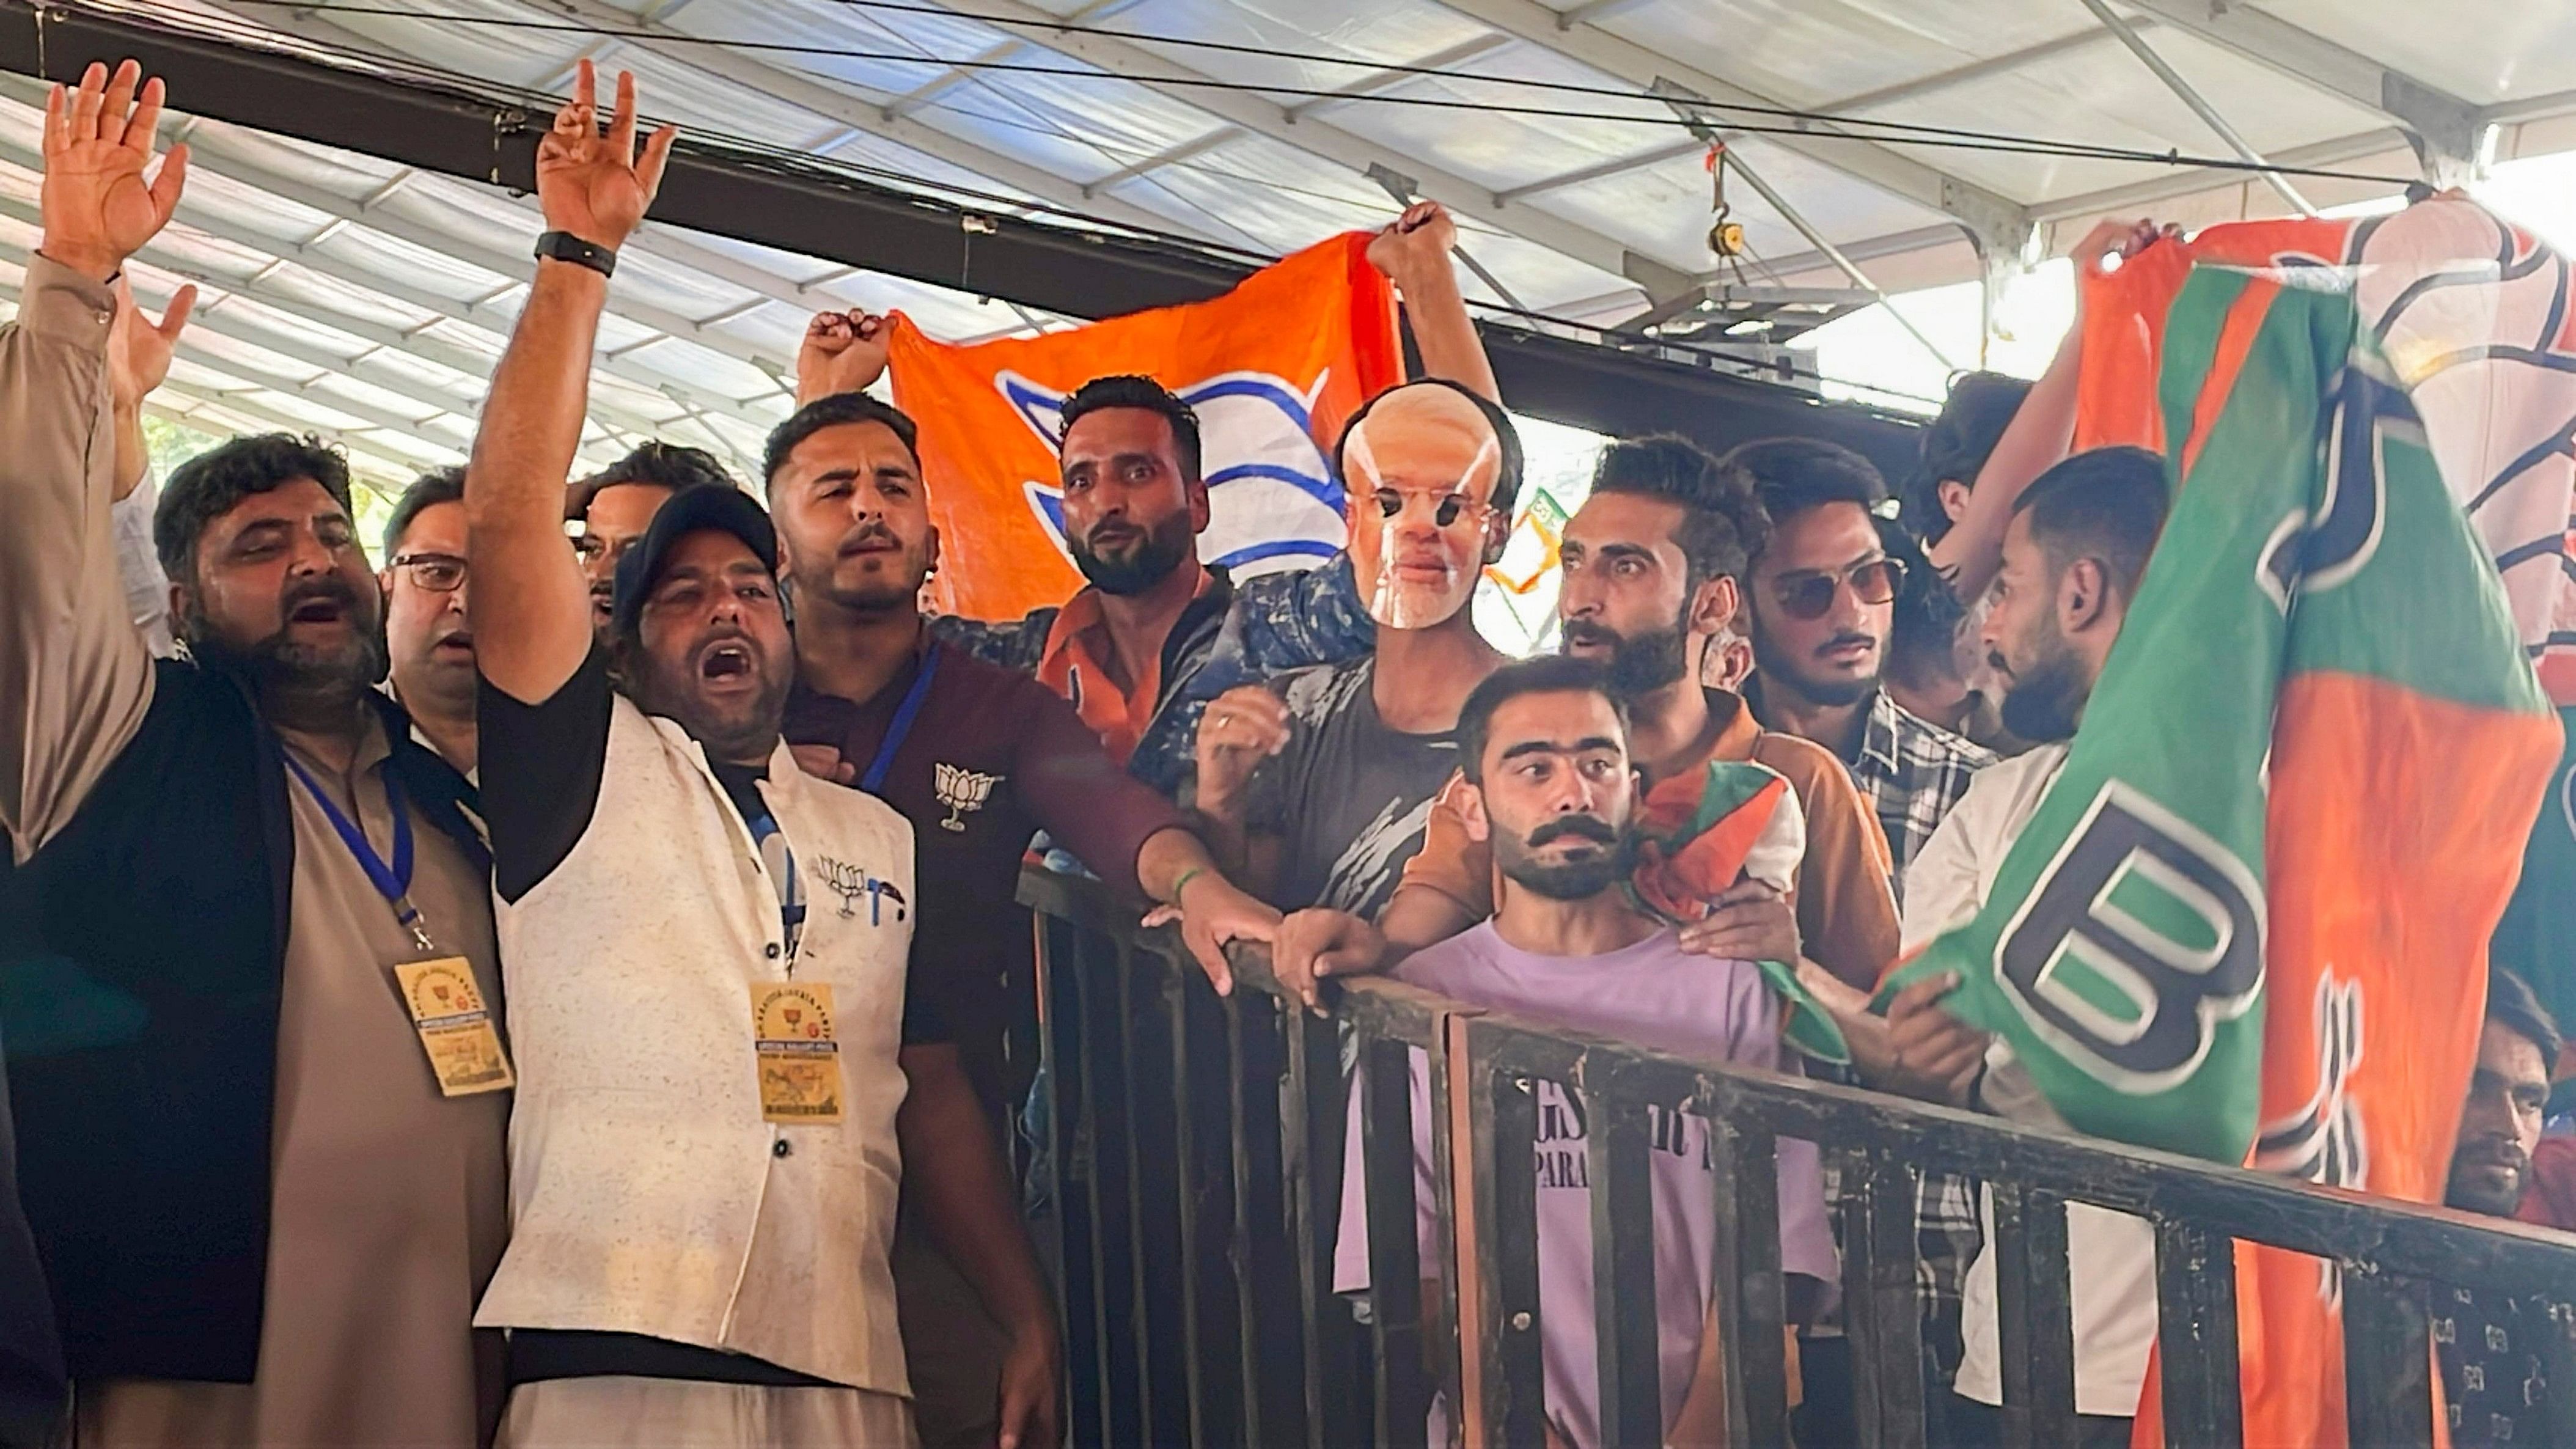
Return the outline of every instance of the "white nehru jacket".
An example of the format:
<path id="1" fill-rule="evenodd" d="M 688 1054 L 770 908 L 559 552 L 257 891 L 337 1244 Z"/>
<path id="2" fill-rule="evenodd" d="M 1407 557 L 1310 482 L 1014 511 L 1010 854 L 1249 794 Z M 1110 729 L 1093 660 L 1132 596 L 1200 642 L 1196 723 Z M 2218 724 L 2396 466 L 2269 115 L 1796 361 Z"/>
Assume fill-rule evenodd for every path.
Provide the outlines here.
<path id="1" fill-rule="evenodd" d="M 519 1086 L 511 1128 L 512 1241 L 476 1316 L 477 1326 L 626 1332 L 743 1354 L 852 1388 L 909 1393 L 887 1258 L 901 1173 L 894 1120 L 907 1086 L 896 1059 L 916 895 L 910 823 L 876 798 L 804 775 L 781 745 L 760 791 L 793 850 L 809 910 L 790 973 L 776 884 L 693 739 L 620 697 L 614 704 L 598 801 L 589 825 L 566 859 L 517 903 L 497 902 L 496 917 Z M 846 1102 L 841 1124 L 779 1127 L 763 1122 L 755 1069 L 751 983 L 790 976 L 832 987 Z"/>

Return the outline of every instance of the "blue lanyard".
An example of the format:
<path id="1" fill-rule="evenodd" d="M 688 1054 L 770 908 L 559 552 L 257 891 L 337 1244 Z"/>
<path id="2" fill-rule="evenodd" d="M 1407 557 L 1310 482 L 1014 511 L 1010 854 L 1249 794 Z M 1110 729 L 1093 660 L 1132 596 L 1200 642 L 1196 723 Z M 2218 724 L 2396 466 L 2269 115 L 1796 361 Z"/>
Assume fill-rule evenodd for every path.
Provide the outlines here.
<path id="1" fill-rule="evenodd" d="M 389 767 L 381 773 L 392 823 L 393 858 L 390 865 L 378 854 L 361 827 L 343 812 L 308 770 L 290 753 L 284 753 L 285 763 L 305 787 L 368 878 L 393 909 L 398 923 L 410 929 L 418 946 L 425 951 L 436 949 L 407 893 L 413 874 L 413 832 L 398 780 Z"/>
<path id="2" fill-rule="evenodd" d="M 790 971 L 800 945 L 806 910 L 793 852 L 786 837 L 770 812 L 766 810 L 746 823 L 756 847 L 779 892 L 785 952 Z"/>
<path id="3" fill-rule="evenodd" d="M 923 704 L 935 674 L 940 654 L 939 646 L 934 642 L 925 652 L 920 671 L 897 708 L 882 742 L 860 782 L 860 788 L 870 794 L 878 794 L 898 750 L 907 737 Z"/>

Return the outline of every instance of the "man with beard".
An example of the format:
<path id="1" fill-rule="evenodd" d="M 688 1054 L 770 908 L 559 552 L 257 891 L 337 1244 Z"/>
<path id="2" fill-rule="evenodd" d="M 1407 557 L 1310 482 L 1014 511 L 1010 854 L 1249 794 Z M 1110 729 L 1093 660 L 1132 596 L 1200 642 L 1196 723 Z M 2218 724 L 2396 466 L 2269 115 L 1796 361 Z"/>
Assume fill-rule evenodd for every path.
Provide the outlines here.
<path id="1" fill-rule="evenodd" d="M 420 475 L 396 501 L 385 530 L 379 581 L 384 597 L 390 659 L 388 688 L 410 715 L 415 738 L 472 781 L 477 767 L 476 682 L 471 631 L 467 619 L 464 469 L 449 466 Z"/>
<path id="2" fill-rule="evenodd" d="M 786 733 L 807 769 L 882 797 L 913 822 L 920 877 L 939 884 L 923 896 L 914 939 L 926 970 L 914 986 L 952 1032 L 986 1116 L 950 1125 L 1003 1139 L 1003 1125 L 1027 1092 L 1036 1062 L 1037 1008 L 1028 913 L 1013 905 L 1024 849 L 1040 827 L 1120 892 L 1179 904 L 1185 938 L 1215 981 L 1228 981 L 1222 942 L 1238 935 L 1266 938 L 1277 913 L 1227 884 L 1174 805 L 1118 768 L 1070 704 L 1027 675 L 981 660 L 931 636 L 919 609 L 920 588 L 940 557 L 909 416 L 866 394 L 851 392 L 809 403 L 770 435 L 764 469 L 797 607 L 798 683 L 787 704 Z M 1043 1297 L 982 1312 L 966 1279 L 937 1250 L 918 1210 L 905 1212 L 894 1240 L 894 1273 L 921 1437 L 931 1447 L 993 1443 L 997 1384 L 1014 1378 L 1052 1385 L 1052 1309 Z"/>
<path id="3" fill-rule="evenodd" d="M 1472 689 L 1505 661 L 1475 630 L 1468 606 L 1481 569 L 1499 558 L 1521 474 L 1522 455 L 1511 421 L 1499 406 L 1459 385 L 1433 378 L 1381 393 L 1356 413 L 1336 450 L 1336 471 L 1344 480 L 1354 578 L 1377 626 L 1376 653 L 1233 689 L 1210 704 L 1196 736 L 1195 805 L 1211 828 L 1211 846 L 1263 897 L 1286 911 L 1320 907 L 1366 919 L 1378 914 L 1421 843 L 1433 798 L 1456 767 L 1458 713 Z"/>
<path id="4" fill-rule="evenodd" d="M 1908 872 L 1903 935 L 1910 951 L 1970 917 L 1981 907 L 2008 852 L 2065 762 L 2070 742 L 2136 593 L 2165 515 L 2170 485 L 2162 457 L 2123 446 L 2074 454 L 2042 474 L 2016 498 L 1982 635 L 1991 665 L 2007 684 L 2002 721 L 2016 735 L 2041 743 L 2027 753 L 1984 769 L 1924 846 Z M 2067 1223 L 2078 1408 L 2086 1445 L 2126 1445 L 2157 1327 L 2154 1235 L 2145 1221 L 2081 1204 L 2069 1206 Z M 2006 1049 L 1952 1017 L 1936 1003 L 1957 981 L 1947 977 L 1913 984 L 1890 1002 L 1888 1034 L 1895 1057 L 1910 1078 L 1940 1084 L 1923 1096 L 2062 1131 L 2066 1126 Z M 1990 1216 L 1983 1235 L 1988 1247 L 1969 1268 L 1962 1287 L 1963 1352 L 1949 1419 L 1966 1445 L 2000 1443 L 2000 1352 Z"/>
<path id="5" fill-rule="evenodd" d="M 2528 1188 L 2550 1090 L 2550 1073 L 2560 1054 L 2560 1032 L 2527 983 L 2500 967 L 2489 971 L 2485 1019 L 2448 1177 L 2445 1203 L 2453 1208 L 2498 1218 L 2515 1218 Z M 2557 1442 L 2547 1371 L 2558 1330 L 2546 1301 L 2447 1287 L 2437 1289 L 2429 1320 L 2442 1374 L 2450 1443 L 2456 1447 Z"/>
<path id="6" fill-rule="evenodd" d="M 693 488 L 738 486 L 713 455 L 699 448 L 648 440 L 593 476 L 576 482 L 567 493 L 565 519 L 588 586 L 595 628 L 605 637 L 611 622 L 614 577 L 618 559 L 640 538 L 658 509 L 674 495 Z"/>
<path id="7" fill-rule="evenodd" d="M 1757 669 L 1744 696 L 1764 724 L 1822 744 L 1844 762 L 1879 818 L 1898 877 L 1965 789 L 1974 772 L 1995 762 L 1994 754 L 1905 710 L 1881 686 L 1905 566 L 1883 547 L 1876 511 L 1887 495 L 1879 473 L 1865 458 L 1839 445 L 1815 439 L 1775 438 L 1739 445 L 1726 459 L 1751 475 L 1772 524 L 1771 540 L 1755 554 L 1747 592 L 1747 613 Z"/>
<path id="8" fill-rule="evenodd" d="M 1597 463 L 1591 496 L 1564 527 L 1559 605 L 1566 653 L 1602 663 L 1630 714 L 1629 747 L 1648 787 L 1695 792 L 1707 762 L 1754 760 L 1783 775 L 1802 803 L 1809 838 L 1792 903 L 1754 882 L 1727 892 L 1709 918 L 1682 932 L 1685 945 L 1715 956 L 1793 961 L 1863 1040 L 1873 1029 L 1860 994 L 1895 953 L 1896 921 L 1883 840 L 1846 773 L 1813 742 L 1762 729 L 1737 695 L 1700 684 L 1737 608 L 1747 555 L 1763 541 L 1768 524 L 1746 478 L 1679 436 L 1658 436 L 1611 443 Z M 1456 801 L 1444 798 L 1431 812 L 1426 841 L 1376 925 L 1348 912 L 1302 911 L 1284 921 L 1274 951 L 1283 977 L 1311 994 L 1317 976 L 1378 969 L 1387 958 L 1455 935 L 1492 912 L 1490 852 L 1469 834 Z"/>
<path id="9" fill-rule="evenodd" d="M 1151 378 L 1130 375 L 1095 378 L 1063 403 L 1060 459 L 1066 548 L 1088 585 L 1065 604 L 1001 625 L 943 616 L 932 623 L 939 636 L 989 662 L 1032 674 L 1069 699 L 1121 764 L 1166 795 L 1175 795 L 1194 767 L 1193 740 L 1205 704 L 1227 688 L 1296 667 L 1343 660 L 1368 652 L 1373 632 L 1345 555 L 1318 569 L 1267 574 L 1239 582 L 1197 558 L 1196 539 L 1210 517 L 1198 419 L 1190 406 Z M 1398 286 L 1426 378 L 1445 378 L 1499 404 L 1499 391 L 1450 261 L 1457 230 L 1443 206 L 1427 202 L 1411 206 L 1369 245 L 1368 259 Z M 886 367 L 887 318 L 856 310 L 816 316 L 799 356 L 799 403 L 870 387 Z"/>
<path id="10" fill-rule="evenodd" d="M 795 659 L 776 582 L 776 536 L 759 504 L 732 488 L 687 488 L 668 500 L 617 565 L 610 632 L 631 698 L 613 692 L 577 565 L 562 544 L 563 483 L 580 436 L 591 360 L 617 249 L 642 220 L 676 134 L 666 127 L 637 150 L 634 84 L 624 76 L 605 137 L 595 121 L 593 69 L 587 61 L 537 156 L 537 196 L 548 226 L 528 299 L 495 376 L 465 487 L 495 892 L 525 1086 L 512 1127 L 513 1236 L 477 1320 L 511 1330 L 514 1389 L 501 1433 L 515 1447 L 608 1443 L 767 1446 L 912 1444 L 913 1430 L 888 1257 L 900 1177 L 977 1291 L 1000 1312 L 1046 1299 L 987 1133 L 957 1055 L 906 980 L 920 893 L 909 824 L 879 800 L 801 772 L 779 735 Z M 1034 1372 L 1004 1385 L 1000 1444 L 1053 1442 L 1056 1392 L 1047 1342 Z"/>
<path id="11" fill-rule="evenodd" d="M 458 1001 L 498 999 L 487 876 L 459 775 L 413 739 L 402 707 L 373 687 L 386 669 L 380 597 L 351 525 L 347 469 L 338 455 L 281 434 L 235 440 L 176 469 L 158 506 L 154 536 L 189 661 L 152 661 L 130 618 L 112 559 L 109 335 L 118 273 L 170 218 L 185 178 L 180 148 L 147 180 L 163 89 L 129 62 L 53 92 L 44 129 L 43 230 L 16 324 L 0 332 L 0 676 L 14 705 L 0 734 L 0 818 L 22 871 L 29 956 L 0 965 L 22 1194 L 77 1387 L 77 1440 L 100 1445 L 480 1444 L 499 1392 L 499 1335 L 474 1335 L 469 1319 L 505 1236 L 505 1078 L 455 1072 L 448 1041 L 501 1053 L 488 1010 L 432 1033 L 405 1004 L 409 982 L 434 974 Z"/>
<path id="12" fill-rule="evenodd" d="M 1506 665 L 1478 685 L 1462 710 L 1458 728 L 1464 781 L 1454 794 L 1472 838 L 1489 844 L 1502 877 L 1494 918 L 1411 956 L 1394 972 L 1401 981 L 1542 1027 L 1610 1037 L 1668 1053 L 1787 1070 L 1779 1035 L 1781 1002 L 1751 962 L 1689 953 L 1672 930 L 1635 908 L 1621 886 L 1632 861 L 1628 829 L 1637 794 L 1622 706 L 1596 661 L 1558 656 Z M 1591 1449 L 1612 1439 L 1601 1424 L 1586 1117 L 1555 1083 L 1539 1083 L 1536 1110 L 1536 1220 L 1544 1389 L 1549 1443 Z M 1658 1443 L 1722 1443 L 1711 1270 L 1718 1207 L 1701 1118 L 1654 1108 L 1655 1237 L 1656 1283 L 1664 1436 Z M 1837 1273 L 1813 1143 L 1778 1143 L 1778 1225 L 1792 1320 L 1805 1316 Z M 1426 1062 L 1413 1052 L 1415 1198 L 1426 1304 L 1438 1302 L 1432 1109 Z M 1334 1287 L 1348 1293 L 1369 1287 L 1367 1216 L 1359 1151 L 1364 1094 L 1353 1094 Z M 1446 1405 L 1435 1407 L 1430 1442 L 1448 1443 Z"/>

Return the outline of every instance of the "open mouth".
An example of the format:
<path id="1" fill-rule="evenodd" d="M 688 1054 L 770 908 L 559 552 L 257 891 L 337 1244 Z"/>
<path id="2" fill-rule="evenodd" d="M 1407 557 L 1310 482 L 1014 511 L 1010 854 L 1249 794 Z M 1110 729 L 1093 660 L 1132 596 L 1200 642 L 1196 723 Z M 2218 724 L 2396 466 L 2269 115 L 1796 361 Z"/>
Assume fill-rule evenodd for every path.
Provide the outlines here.
<path id="1" fill-rule="evenodd" d="M 755 673 L 753 656 L 747 647 L 737 642 L 722 642 L 712 646 L 701 655 L 699 673 L 703 682 L 725 683 L 751 679 Z"/>
<path id="2" fill-rule="evenodd" d="M 338 599 L 322 597 L 308 599 L 294 606 L 286 616 L 290 624 L 328 624 L 345 622 L 349 616 L 348 606 Z"/>

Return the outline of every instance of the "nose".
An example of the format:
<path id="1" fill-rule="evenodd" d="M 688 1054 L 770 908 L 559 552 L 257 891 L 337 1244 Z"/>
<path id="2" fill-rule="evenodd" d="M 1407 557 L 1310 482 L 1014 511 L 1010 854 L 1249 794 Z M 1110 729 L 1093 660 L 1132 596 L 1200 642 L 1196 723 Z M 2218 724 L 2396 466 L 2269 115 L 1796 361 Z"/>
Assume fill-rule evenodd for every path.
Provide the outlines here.
<path id="1" fill-rule="evenodd" d="M 462 618 L 466 616 L 467 610 L 469 584 L 465 581 L 460 581 L 455 589 L 450 592 L 446 600 L 446 610 Z"/>
<path id="2" fill-rule="evenodd" d="M 295 530 L 292 536 L 292 550 L 288 562 L 288 573 L 298 576 L 328 572 L 334 567 L 336 551 L 322 541 L 313 529 L 307 527 Z"/>

